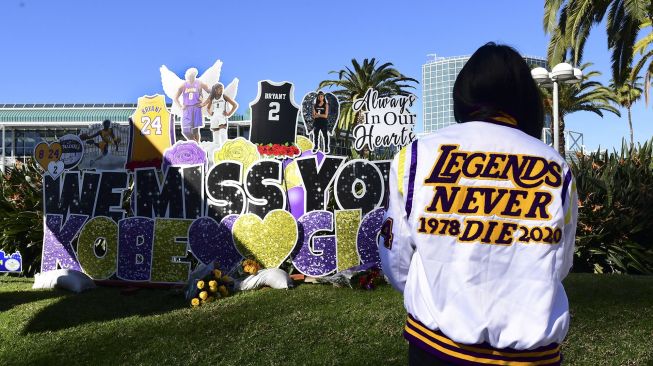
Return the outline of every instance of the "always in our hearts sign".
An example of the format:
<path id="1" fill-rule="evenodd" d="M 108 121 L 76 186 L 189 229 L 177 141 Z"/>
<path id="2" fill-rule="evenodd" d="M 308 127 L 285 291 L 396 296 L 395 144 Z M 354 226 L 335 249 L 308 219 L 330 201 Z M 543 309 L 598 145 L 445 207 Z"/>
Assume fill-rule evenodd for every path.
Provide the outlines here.
<path id="1" fill-rule="evenodd" d="M 48 167 L 51 162 L 56 162 L 60 160 L 62 155 L 63 149 L 62 145 L 60 143 L 56 142 L 49 144 L 46 142 L 41 142 L 35 146 L 34 153 L 34 158 L 43 169 L 44 171 L 48 171 Z"/>
<path id="2" fill-rule="evenodd" d="M 408 109 L 414 105 L 417 96 L 411 95 L 403 96 L 399 95 L 391 96 L 380 96 L 378 91 L 370 88 L 363 97 L 355 100 L 352 105 L 352 111 L 362 113 L 364 119 L 363 123 L 357 124 L 352 131 L 354 138 L 354 148 L 359 151 L 366 146 L 371 150 L 384 146 L 406 146 L 416 138 L 413 131 L 416 121 L 416 115 Z"/>

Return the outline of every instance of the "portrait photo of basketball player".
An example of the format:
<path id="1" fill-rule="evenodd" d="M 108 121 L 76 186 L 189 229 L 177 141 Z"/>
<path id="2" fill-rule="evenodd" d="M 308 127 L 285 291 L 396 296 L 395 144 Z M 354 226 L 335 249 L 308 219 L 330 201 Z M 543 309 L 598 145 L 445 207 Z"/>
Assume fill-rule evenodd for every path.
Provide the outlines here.
<path id="1" fill-rule="evenodd" d="M 337 123 L 339 115 L 339 104 L 336 96 L 331 93 L 325 93 L 321 91 L 307 93 L 302 102 L 302 115 L 304 122 L 306 132 L 312 139 L 314 146 L 313 151 L 315 152 L 319 150 L 327 154 L 330 153 L 330 137 Z"/>
<path id="2" fill-rule="evenodd" d="M 79 138 L 88 147 L 84 149 L 83 156 L 79 164 L 80 168 L 85 169 L 115 169 L 123 167 L 126 159 L 125 153 L 125 142 L 128 142 L 128 134 L 126 126 L 120 126 L 107 119 L 100 124 L 92 124 L 87 128 L 80 131 Z"/>
<path id="3" fill-rule="evenodd" d="M 109 147 L 112 143 L 114 145 L 116 152 L 118 149 L 118 145 L 120 142 L 120 138 L 115 136 L 112 128 L 112 124 L 110 120 L 105 120 L 101 123 L 103 128 L 92 134 L 88 135 L 84 134 L 80 135 L 80 138 L 86 142 L 87 144 L 96 146 L 101 152 L 101 156 L 106 156 L 109 151 Z M 100 141 L 95 142 L 94 138 L 100 136 Z"/>
<path id="4" fill-rule="evenodd" d="M 187 140 L 192 140 L 199 143 L 200 139 L 199 129 L 204 125 L 202 113 L 202 92 L 210 93 L 210 88 L 203 82 L 197 78 L 198 70 L 195 68 L 189 68 L 185 74 L 185 81 L 178 89 L 173 102 L 182 109 L 182 133 Z M 182 96 L 183 102 L 179 103 L 179 96 Z"/>

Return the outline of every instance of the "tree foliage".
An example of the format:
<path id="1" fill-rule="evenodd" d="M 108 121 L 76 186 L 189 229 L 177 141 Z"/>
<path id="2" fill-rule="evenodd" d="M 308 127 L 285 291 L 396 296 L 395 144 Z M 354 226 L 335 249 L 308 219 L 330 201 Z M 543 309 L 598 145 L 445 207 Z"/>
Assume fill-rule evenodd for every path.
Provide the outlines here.
<path id="1" fill-rule="evenodd" d="M 26 164 L 18 163 L 13 167 L 7 169 L 0 179 L 0 248 L 8 254 L 20 251 L 23 261 L 23 274 L 32 275 L 40 268 L 43 233 L 42 199 L 41 188 L 41 175 L 36 164 L 31 161 Z"/>
<path id="2" fill-rule="evenodd" d="M 646 23 L 653 19 L 653 3 L 649 0 L 545 0 L 543 22 L 545 32 L 551 34 L 548 53 L 550 63 L 554 64 L 564 61 L 569 61 L 578 65 L 582 60 L 584 46 L 593 27 L 605 21 L 608 46 L 611 52 L 613 78 L 617 84 L 623 84 L 627 78 L 632 65 L 635 47 L 640 31 Z"/>
<path id="3" fill-rule="evenodd" d="M 558 101 L 559 121 L 559 132 L 560 146 L 564 148 L 565 117 L 570 114 L 582 111 L 594 113 L 601 117 L 607 112 L 620 116 L 619 110 L 613 106 L 615 102 L 613 91 L 594 79 L 602 74 L 597 71 L 587 71 L 593 63 L 584 63 L 580 68 L 583 72 L 583 77 L 580 83 L 572 84 L 561 84 L 559 87 Z M 553 99 L 552 92 L 547 89 L 542 89 L 543 98 L 545 106 L 548 110 L 552 110 Z"/>
<path id="4" fill-rule="evenodd" d="M 354 125 L 360 122 L 361 115 L 353 112 L 352 105 L 354 100 L 363 96 L 369 88 L 373 88 L 378 92 L 380 97 L 396 95 L 410 95 L 409 89 L 415 89 L 414 84 L 420 83 L 415 79 L 406 76 L 393 67 L 392 63 L 388 62 L 381 64 L 374 58 L 370 59 L 365 58 L 362 63 L 355 59 L 351 59 L 351 65 L 337 71 L 330 71 L 329 74 L 336 75 L 336 79 L 324 80 L 319 84 L 319 88 L 336 88 L 331 92 L 337 96 L 341 104 L 341 110 L 336 132 L 346 130 L 348 134 Z"/>

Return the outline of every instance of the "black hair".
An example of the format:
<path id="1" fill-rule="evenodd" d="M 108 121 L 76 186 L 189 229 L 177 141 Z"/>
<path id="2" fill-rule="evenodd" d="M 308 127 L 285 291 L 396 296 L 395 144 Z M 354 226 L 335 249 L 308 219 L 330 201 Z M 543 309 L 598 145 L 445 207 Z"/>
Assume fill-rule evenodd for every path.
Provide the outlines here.
<path id="1" fill-rule="evenodd" d="M 213 101 L 218 99 L 217 92 L 218 88 L 222 88 L 222 93 L 224 96 L 224 85 L 220 83 L 215 83 L 211 88 L 211 90 L 208 98 L 205 104 L 208 106 L 209 105 L 213 102 Z"/>
<path id="2" fill-rule="evenodd" d="M 110 128 L 111 126 L 111 121 L 108 119 L 107 119 L 102 122 L 103 128 Z"/>
<path id="3" fill-rule="evenodd" d="M 216 99 L 218 98 L 217 94 L 217 90 L 220 88 L 222 89 L 222 93 L 224 93 L 224 85 L 221 84 L 221 83 L 217 83 L 212 86 L 210 96 L 211 99 Z"/>
<path id="4" fill-rule="evenodd" d="M 319 95 L 323 95 L 324 97 L 324 104 L 328 104 L 328 99 L 327 101 L 326 94 L 324 92 L 320 91 L 316 94 L 314 105 L 317 106 L 319 102 Z"/>
<path id="5" fill-rule="evenodd" d="M 531 75 L 529 66 L 518 52 L 510 46 L 500 45 L 490 42 L 479 48 L 470 58 L 457 76 L 453 89 L 453 98 L 454 118 L 459 123 L 471 121 L 491 121 L 496 117 L 507 114 L 516 120 L 518 129 L 536 138 L 540 138 L 544 122 L 544 116 L 542 98 L 539 90 Z"/>

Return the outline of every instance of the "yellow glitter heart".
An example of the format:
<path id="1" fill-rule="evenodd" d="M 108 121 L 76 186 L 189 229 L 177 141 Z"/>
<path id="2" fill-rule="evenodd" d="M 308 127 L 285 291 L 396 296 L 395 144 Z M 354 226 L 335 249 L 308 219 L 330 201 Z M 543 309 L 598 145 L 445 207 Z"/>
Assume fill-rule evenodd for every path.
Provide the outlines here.
<path id="1" fill-rule="evenodd" d="M 290 254 L 296 243 L 298 238 L 297 225 L 293 216 L 288 212 L 284 210 L 273 210 L 267 214 L 263 221 L 257 215 L 250 213 L 242 215 L 236 220 L 233 227 L 232 234 L 237 248 L 242 255 L 257 260 L 263 267 L 268 268 L 279 267 Z"/>

